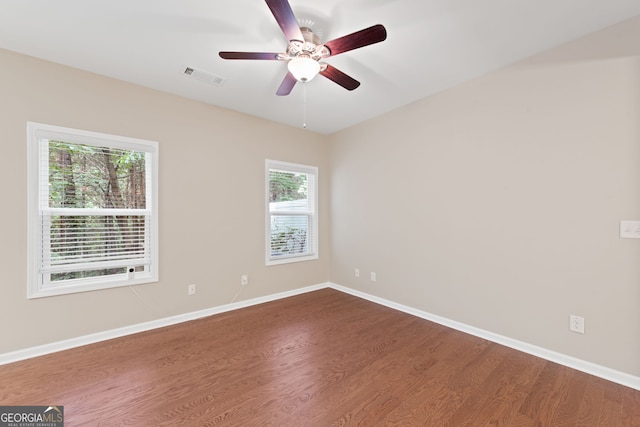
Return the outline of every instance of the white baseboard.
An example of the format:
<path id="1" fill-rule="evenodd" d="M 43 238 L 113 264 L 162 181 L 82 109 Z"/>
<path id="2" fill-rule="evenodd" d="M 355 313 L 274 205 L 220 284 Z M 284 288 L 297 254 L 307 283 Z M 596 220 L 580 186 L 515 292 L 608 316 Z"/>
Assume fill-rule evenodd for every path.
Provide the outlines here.
<path id="1" fill-rule="evenodd" d="M 570 356 L 524 342 L 516 340 L 439 316 L 333 283 L 325 283 L 215 307 L 106 331 L 7 353 L 0 354 L 0 365 L 6 364 L 39 356 L 133 334 L 189 321 L 305 293 L 325 288 L 330 288 L 428 320 L 526 353 L 596 376 L 640 391 L 640 377 L 618 371 Z"/>
<path id="2" fill-rule="evenodd" d="M 463 332 L 539 357 L 610 381 L 635 389 L 640 391 L 640 377 L 615 370 L 593 363 L 524 342 L 516 340 L 439 316 L 362 292 L 336 284 L 330 282 L 329 287 L 375 303 L 383 305 L 442 325 Z"/>
<path id="3" fill-rule="evenodd" d="M 0 365 L 6 364 L 52 353 L 137 333 L 177 324 L 213 315 L 285 298 L 329 287 L 329 284 L 325 283 L 261 297 L 206 309 L 124 327 L 42 345 L 6 353 L 0 355 Z"/>

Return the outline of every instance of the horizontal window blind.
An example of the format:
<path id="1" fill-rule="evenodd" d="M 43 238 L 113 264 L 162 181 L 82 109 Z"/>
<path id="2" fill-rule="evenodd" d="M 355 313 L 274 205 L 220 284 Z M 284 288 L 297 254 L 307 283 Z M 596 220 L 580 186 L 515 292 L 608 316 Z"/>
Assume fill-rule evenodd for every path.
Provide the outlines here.
<path id="1" fill-rule="evenodd" d="M 150 231 L 150 223 L 149 212 L 142 215 L 115 216 L 108 214 L 82 215 L 48 215 L 45 210 L 41 216 L 41 223 L 45 247 L 49 247 L 49 251 L 44 251 L 40 268 L 41 273 L 53 273 L 94 270 L 111 268 L 147 265 L 151 263 L 149 242 L 146 237 Z"/>
<path id="2" fill-rule="evenodd" d="M 310 230 L 311 215 L 277 215 L 271 214 L 271 257 L 277 257 L 303 255 L 309 254 L 310 250 L 313 246 L 313 236 Z"/>

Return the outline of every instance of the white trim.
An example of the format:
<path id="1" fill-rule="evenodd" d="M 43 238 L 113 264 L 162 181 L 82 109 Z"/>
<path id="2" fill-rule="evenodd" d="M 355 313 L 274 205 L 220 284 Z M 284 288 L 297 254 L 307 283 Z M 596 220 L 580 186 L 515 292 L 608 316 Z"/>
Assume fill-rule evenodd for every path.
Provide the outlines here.
<path id="1" fill-rule="evenodd" d="M 600 365 L 570 356 L 534 345 L 497 334 L 459 322 L 423 311 L 333 283 L 329 283 L 329 287 L 375 303 L 413 315 L 465 333 L 497 343 L 570 368 L 575 369 L 640 391 L 640 377 L 622 372 Z"/>
<path id="2" fill-rule="evenodd" d="M 11 363 L 39 356 L 137 333 L 177 324 L 209 316 L 302 294 L 326 288 L 330 288 L 448 327 L 481 338 L 509 347 L 522 352 L 626 386 L 640 391 L 640 377 L 622 372 L 600 365 L 497 334 L 397 303 L 359 291 L 330 282 L 322 284 L 314 285 L 220 306 L 111 330 L 6 353 L 0 355 L 0 365 Z"/>
<path id="3" fill-rule="evenodd" d="M 42 138 L 51 139 L 59 139 L 63 140 L 72 137 L 74 142 L 84 144 L 97 146 L 106 145 L 120 149 L 138 151 L 149 151 L 149 144 L 155 145 L 156 152 L 158 143 L 155 141 L 150 141 L 143 139 L 84 130 L 41 123 L 35 122 L 27 122 L 27 127 L 28 135 L 35 140 Z"/>
<path id="4" fill-rule="evenodd" d="M 178 315 L 92 334 L 46 344 L 6 353 L 0 354 L 0 365 L 7 364 L 56 352 L 96 343 L 133 334 L 173 325 L 205 317 L 264 303 L 330 287 L 328 283 L 306 287 L 233 303 L 193 312 Z"/>

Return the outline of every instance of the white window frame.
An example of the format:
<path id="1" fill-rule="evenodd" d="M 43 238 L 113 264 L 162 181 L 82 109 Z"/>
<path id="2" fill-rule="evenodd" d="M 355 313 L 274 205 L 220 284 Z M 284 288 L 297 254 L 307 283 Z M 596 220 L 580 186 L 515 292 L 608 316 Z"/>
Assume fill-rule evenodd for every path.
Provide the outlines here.
<path id="1" fill-rule="evenodd" d="M 157 142 L 32 122 L 27 122 L 28 190 L 28 245 L 27 299 L 37 298 L 147 283 L 158 282 L 158 180 L 159 148 Z M 48 215 L 66 213 L 71 215 L 85 213 L 95 213 L 104 210 L 69 208 L 50 208 L 48 204 L 48 155 L 46 155 L 45 141 L 61 140 L 66 142 L 145 152 L 147 165 L 147 205 L 145 209 L 109 210 L 109 214 L 136 214 L 145 215 L 150 221 L 145 238 L 145 246 L 149 249 L 144 258 L 149 258 L 150 262 L 144 267 L 144 271 L 133 271 L 132 267 L 125 273 L 99 277 L 66 280 L 56 284 L 49 283 L 50 271 L 41 268 L 43 255 L 47 250 L 47 232 L 42 225 L 41 218 Z"/>
<path id="2" fill-rule="evenodd" d="M 318 232 L 318 192 L 319 180 L 317 167 L 293 163 L 271 160 L 267 159 L 265 163 L 265 260 L 266 266 L 270 266 L 296 262 L 307 261 L 318 259 L 318 243 L 319 239 Z M 297 210 L 288 212 L 280 210 L 276 213 L 272 213 L 270 209 L 270 170 L 276 170 L 295 173 L 304 173 L 313 176 L 313 185 L 308 188 L 308 199 L 310 203 L 310 208 L 306 211 Z M 285 255 L 271 256 L 271 221 L 272 215 L 304 215 L 309 217 L 309 226 L 311 234 L 309 248 L 308 253 L 296 255 Z"/>

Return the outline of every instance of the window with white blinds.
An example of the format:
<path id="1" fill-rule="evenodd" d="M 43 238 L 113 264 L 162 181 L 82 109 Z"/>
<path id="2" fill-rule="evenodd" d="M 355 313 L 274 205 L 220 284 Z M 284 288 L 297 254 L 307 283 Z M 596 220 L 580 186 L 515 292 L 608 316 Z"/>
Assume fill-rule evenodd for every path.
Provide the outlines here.
<path id="1" fill-rule="evenodd" d="M 157 179 L 158 147 L 156 142 L 103 134 L 29 122 L 28 127 L 29 185 L 29 298 L 152 282 L 158 280 L 158 246 Z"/>
<path id="2" fill-rule="evenodd" d="M 318 258 L 317 205 L 317 167 L 267 160 L 266 165 L 266 264 L 270 265 L 309 260 Z"/>

